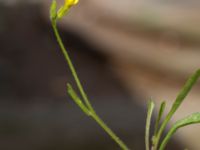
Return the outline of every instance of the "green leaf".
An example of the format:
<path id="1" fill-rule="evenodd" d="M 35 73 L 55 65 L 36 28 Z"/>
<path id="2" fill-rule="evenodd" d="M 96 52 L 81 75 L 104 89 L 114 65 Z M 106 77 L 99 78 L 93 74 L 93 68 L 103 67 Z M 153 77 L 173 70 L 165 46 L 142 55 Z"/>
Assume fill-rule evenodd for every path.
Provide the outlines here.
<path id="1" fill-rule="evenodd" d="M 158 116 L 157 116 L 155 125 L 154 129 L 154 133 L 152 139 L 153 146 L 155 143 L 155 138 L 158 132 L 160 121 L 164 112 L 166 104 L 166 103 L 167 102 L 163 101 L 160 106 Z"/>
<path id="2" fill-rule="evenodd" d="M 74 102 L 80 107 L 82 111 L 88 115 L 92 115 L 91 114 L 89 110 L 84 104 L 80 98 L 78 96 L 70 84 L 67 84 L 67 89 L 68 93 Z"/>
<path id="3" fill-rule="evenodd" d="M 156 136 L 155 141 L 156 139 L 155 148 L 156 150 L 161 136 L 165 128 L 172 117 L 181 104 L 188 94 L 194 85 L 197 81 L 200 76 L 200 69 L 198 69 L 187 81 L 180 92 L 175 100 L 175 102 L 173 104 L 171 109 L 170 110 L 170 111 L 165 118 L 163 122 L 164 123 L 162 123 L 157 135 Z"/>
<path id="4" fill-rule="evenodd" d="M 52 20 L 56 20 L 57 16 L 57 4 L 56 0 L 53 0 L 50 8 L 50 19 Z"/>
<path id="5" fill-rule="evenodd" d="M 148 108 L 147 112 L 146 127 L 145 136 L 145 140 L 146 150 L 149 150 L 150 146 L 149 141 L 149 137 L 150 129 L 151 119 L 155 105 L 153 101 L 151 99 L 148 103 L 148 107 L 147 110 Z"/>
<path id="6" fill-rule="evenodd" d="M 154 135 L 156 135 L 158 131 L 158 127 L 163 114 L 165 109 L 166 103 L 165 101 L 161 103 L 158 115 L 156 121 L 155 126 Z"/>
<path id="7" fill-rule="evenodd" d="M 200 112 L 196 113 L 195 113 L 180 120 L 175 123 L 169 131 L 162 142 L 160 147 L 159 150 L 164 150 L 164 149 L 166 145 L 170 139 L 179 128 L 189 125 L 193 124 L 200 123 Z"/>
<path id="8" fill-rule="evenodd" d="M 200 76 L 200 69 L 196 71 L 187 81 L 177 97 L 174 103 L 173 104 L 173 105 L 170 111 L 170 113 L 172 116 L 181 104 L 192 88 L 197 81 Z"/>

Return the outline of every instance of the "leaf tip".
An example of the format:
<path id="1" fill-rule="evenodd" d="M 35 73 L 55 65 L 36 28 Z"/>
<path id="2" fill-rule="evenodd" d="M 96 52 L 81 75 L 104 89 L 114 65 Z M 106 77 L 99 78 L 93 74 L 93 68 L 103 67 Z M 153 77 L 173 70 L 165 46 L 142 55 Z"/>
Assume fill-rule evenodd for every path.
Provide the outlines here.
<path id="1" fill-rule="evenodd" d="M 56 20 L 57 16 L 57 4 L 56 0 L 52 0 L 52 1 L 50 9 L 50 19 L 52 20 Z"/>

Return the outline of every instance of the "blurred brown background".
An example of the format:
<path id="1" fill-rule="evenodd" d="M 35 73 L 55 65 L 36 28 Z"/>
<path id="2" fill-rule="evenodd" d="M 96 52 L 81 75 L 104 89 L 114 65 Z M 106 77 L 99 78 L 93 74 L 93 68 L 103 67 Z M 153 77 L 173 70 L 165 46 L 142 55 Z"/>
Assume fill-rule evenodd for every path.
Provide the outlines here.
<path id="1" fill-rule="evenodd" d="M 167 101 L 169 109 L 179 90 L 189 75 L 195 71 L 200 65 L 200 59 L 199 42 L 200 38 L 199 23 L 199 14 L 200 2 L 196 0 L 188 1 L 164 1 L 158 0 L 144 1 L 136 1 L 126 0 L 122 1 L 110 0 L 95 1 L 91 0 L 80 1 L 79 5 L 73 8 L 59 25 L 59 29 L 79 74 L 93 105 L 104 120 L 132 149 L 144 150 L 144 131 L 146 111 L 146 103 L 149 98 L 153 98 L 158 105 L 163 99 Z M 49 20 L 48 11 L 51 0 L 38 1 L 6 0 L 0 2 L 0 104 L 0 149 L 58 150 L 66 149 L 73 150 L 94 150 L 103 149 L 107 150 L 118 149 L 117 145 L 107 136 L 97 124 L 85 116 L 70 99 L 66 93 L 66 82 L 74 83 L 70 73 L 53 35 Z M 167 149 L 174 150 L 184 147 L 195 150 L 200 149 L 199 141 L 198 143 L 200 128 L 195 125 L 179 131 L 174 137 Z M 199 85 L 197 85 L 187 98 L 185 102 L 172 121 L 199 110 Z M 58 1 L 61 5 L 63 1 Z"/>

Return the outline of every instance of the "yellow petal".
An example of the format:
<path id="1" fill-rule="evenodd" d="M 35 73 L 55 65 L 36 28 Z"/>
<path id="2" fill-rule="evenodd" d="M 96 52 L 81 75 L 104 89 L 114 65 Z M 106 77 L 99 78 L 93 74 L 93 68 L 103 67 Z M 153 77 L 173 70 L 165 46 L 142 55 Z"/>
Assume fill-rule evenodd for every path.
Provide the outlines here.
<path id="1" fill-rule="evenodd" d="M 70 7 L 77 4 L 79 1 L 80 0 L 65 0 L 65 7 Z"/>

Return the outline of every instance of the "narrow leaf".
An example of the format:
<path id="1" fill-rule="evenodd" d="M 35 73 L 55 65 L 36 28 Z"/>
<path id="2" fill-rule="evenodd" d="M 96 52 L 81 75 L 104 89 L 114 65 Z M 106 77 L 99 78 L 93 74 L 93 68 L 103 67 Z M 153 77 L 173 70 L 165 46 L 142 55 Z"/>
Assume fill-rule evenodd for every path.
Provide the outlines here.
<path id="1" fill-rule="evenodd" d="M 159 150 L 164 150 L 164 149 L 166 145 L 170 139 L 179 128 L 189 125 L 193 124 L 200 123 L 200 113 L 198 112 L 199 113 L 195 113 L 180 120 L 175 123 L 169 131 L 162 142 L 160 147 Z"/>
<path id="2" fill-rule="evenodd" d="M 56 0 L 53 0 L 50 8 L 50 18 L 51 20 L 55 20 L 57 16 L 57 5 Z"/>
<path id="3" fill-rule="evenodd" d="M 173 105 L 170 111 L 170 114 L 173 115 L 174 113 L 178 108 L 181 104 L 192 88 L 197 81 L 200 76 L 200 69 L 196 71 L 187 81 L 177 97 L 174 103 L 173 104 Z"/>
<path id="4" fill-rule="evenodd" d="M 198 69 L 187 81 L 180 92 L 175 100 L 175 102 L 173 104 L 171 109 L 170 110 L 170 111 L 165 118 L 162 124 L 161 125 L 161 126 L 156 137 L 156 141 L 155 148 L 156 150 L 161 136 L 164 130 L 167 125 L 167 124 L 170 120 L 181 104 L 192 88 L 197 81 L 200 76 L 200 69 Z"/>
<path id="5" fill-rule="evenodd" d="M 80 98 L 78 96 L 70 84 L 67 84 L 67 89 L 68 93 L 74 102 L 80 107 L 82 111 L 88 115 L 90 115 L 90 111 L 88 109 L 84 104 Z"/>
<path id="6" fill-rule="evenodd" d="M 154 103 L 151 99 L 148 103 L 148 107 L 147 110 L 148 108 L 147 112 L 146 127 L 145 136 L 145 140 L 146 150 L 149 150 L 150 149 L 149 138 L 150 129 L 151 119 L 153 112 L 155 104 Z"/>
<path id="7" fill-rule="evenodd" d="M 156 135 L 158 131 L 158 126 L 159 128 L 160 121 L 164 112 L 166 104 L 165 100 L 164 102 L 161 103 L 158 115 L 156 120 L 154 132 L 154 135 Z"/>

